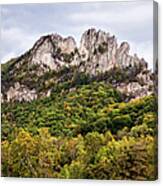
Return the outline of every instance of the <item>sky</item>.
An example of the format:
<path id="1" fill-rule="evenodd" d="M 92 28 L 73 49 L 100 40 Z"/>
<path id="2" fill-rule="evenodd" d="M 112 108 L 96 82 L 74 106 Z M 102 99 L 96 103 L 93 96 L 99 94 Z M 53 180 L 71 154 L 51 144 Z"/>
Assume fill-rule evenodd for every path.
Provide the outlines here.
<path id="1" fill-rule="evenodd" d="M 58 33 L 64 37 L 73 36 L 79 46 L 80 39 L 83 32 L 90 28 L 100 29 L 116 36 L 119 46 L 121 42 L 126 41 L 130 44 L 130 55 L 137 53 L 138 57 L 143 58 L 149 63 L 149 68 L 152 68 L 153 56 L 153 2 L 145 0 L 143 1 L 113 2 L 77 3 L 64 3 L 42 4 L 28 4 L 6 5 L 1 5 L 1 17 L 0 24 L 1 28 L 0 55 L 1 62 L 3 63 L 12 58 L 22 54 L 33 46 L 34 43 L 43 35 L 54 33 Z"/>

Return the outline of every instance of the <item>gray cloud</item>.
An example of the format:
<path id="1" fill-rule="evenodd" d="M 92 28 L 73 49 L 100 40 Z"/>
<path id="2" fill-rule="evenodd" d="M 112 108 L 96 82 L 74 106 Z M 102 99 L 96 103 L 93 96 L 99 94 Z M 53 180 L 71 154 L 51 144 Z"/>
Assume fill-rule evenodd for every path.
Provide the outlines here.
<path id="1" fill-rule="evenodd" d="M 124 2 L 82 3 L 66 3 L 48 4 L 4 5 L 1 7 L 2 13 L 2 31 L 1 61 L 4 62 L 11 58 L 21 54 L 30 48 L 40 36 L 48 33 L 57 32 L 64 36 L 73 35 L 79 43 L 81 35 L 85 30 L 91 27 L 94 27 L 98 29 L 103 29 L 108 32 L 117 36 L 119 42 L 126 40 L 131 44 L 131 53 L 138 53 L 138 56 L 143 57 L 149 62 L 150 66 L 152 66 L 152 54 L 153 48 L 152 44 L 153 40 L 153 22 L 152 13 L 153 5 L 152 1 L 133 1 L 129 2 Z"/>

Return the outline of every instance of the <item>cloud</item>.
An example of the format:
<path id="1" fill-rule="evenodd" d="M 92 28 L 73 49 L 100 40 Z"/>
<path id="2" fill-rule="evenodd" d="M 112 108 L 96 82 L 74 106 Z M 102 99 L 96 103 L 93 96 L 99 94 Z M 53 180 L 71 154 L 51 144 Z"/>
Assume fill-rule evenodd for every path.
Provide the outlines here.
<path id="1" fill-rule="evenodd" d="M 3 45 L 1 52 L 1 62 L 3 63 L 10 59 L 11 57 L 15 57 L 23 53 L 27 50 L 34 44 L 36 37 L 35 35 L 31 35 L 30 33 L 26 33 L 25 31 L 20 28 L 10 28 L 8 29 L 2 29 L 1 34 L 2 40 L 1 38 L 2 47 Z"/>
<path id="2" fill-rule="evenodd" d="M 138 7 L 129 7 L 129 9 L 128 10 L 124 10 L 122 6 L 122 8 L 121 11 L 116 10 L 116 8 L 113 9 L 115 10 L 108 11 L 108 8 L 105 7 L 105 5 L 99 9 L 92 11 L 76 12 L 69 15 L 68 17 L 73 21 L 81 23 L 89 22 L 107 24 L 112 23 L 117 24 L 117 23 L 121 24 L 125 24 L 137 23 L 142 24 L 140 23 L 145 22 L 151 19 L 152 14 L 151 13 L 152 8 L 150 5 L 149 8 L 143 5 Z M 143 12 L 143 17 L 142 15 Z M 140 18 L 141 16 L 141 20 Z"/>
<path id="3" fill-rule="evenodd" d="M 2 63 L 4 63 L 9 60 L 17 56 L 17 54 L 13 52 L 9 52 L 11 53 L 8 53 L 2 57 L 1 62 Z"/>
<path id="4" fill-rule="evenodd" d="M 88 3 L 83 4 L 83 5 L 80 11 L 75 11 L 68 15 L 68 19 L 72 22 L 73 22 L 77 25 L 81 25 L 86 23 L 92 25 L 104 27 L 108 29 L 110 29 L 114 31 L 119 35 L 128 39 L 132 39 L 141 40 L 151 37 L 152 33 L 152 3 L 150 2 L 146 2 L 142 3 L 139 1 L 137 2 L 131 2 L 103 3 L 99 4 L 99 3 L 95 4 L 96 6 L 91 7 L 91 4 L 86 4 Z"/>
<path id="5" fill-rule="evenodd" d="M 54 33 L 56 32 L 64 36 L 73 35 L 79 44 L 80 39 L 83 32 L 91 27 L 109 32 L 117 37 L 119 43 L 124 40 L 129 42 L 131 47 L 131 53 L 138 53 L 138 56 L 143 57 L 149 62 L 151 66 L 153 48 L 153 30 L 152 5 L 153 5 L 152 1 L 133 1 L 129 2 L 107 2 L 99 3 L 101 2 L 89 3 L 72 3 L 42 4 L 10 5 L 2 6 L 2 36 L 1 59 L 3 63 L 12 57 L 15 57 L 23 53 L 30 48 L 39 37 L 48 33 Z"/>

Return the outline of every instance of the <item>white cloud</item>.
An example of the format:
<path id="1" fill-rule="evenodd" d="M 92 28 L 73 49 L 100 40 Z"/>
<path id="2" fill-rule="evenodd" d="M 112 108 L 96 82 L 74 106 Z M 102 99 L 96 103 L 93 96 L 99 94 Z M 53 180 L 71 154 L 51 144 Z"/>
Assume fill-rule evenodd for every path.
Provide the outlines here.
<path id="1" fill-rule="evenodd" d="M 83 11 L 72 12 L 68 17 L 71 21 L 75 21 L 81 23 L 91 22 L 92 23 L 99 23 L 99 22 L 103 24 L 113 23 L 124 24 L 128 23 L 129 28 L 131 23 L 133 25 L 139 23 L 139 27 L 143 23 L 145 23 L 151 19 L 152 17 L 151 10 L 152 12 L 152 3 L 147 3 L 149 2 L 144 3 L 140 3 L 140 1 L 136 2 L 128 2 L 110 3 L 101 3 L 95 4 L 93 7 L 93 4 L 84 4 L 83 8 L 81 10 L 83 9 Z M 85 11 L 84 7 L 87 6 L 86 11 Z"/>
<path id="2" fill-rule="evenodd" d="M 5 54 L 3 58 L 2 56 L 1 63 L 4 63 L 9 60 L 17 56 L 16 53 L 12 52 L 11 53 L 7 53 L 6 56 Z"/>
<path id="3" fill-rule="evenodd" d="M 8 29 L 2 29 L 1 35 L 2 37 L 1 41 L 2 45 L 1 56 L 1 60 L 3 63 L 10 59 L 11 58 L 16 57 L 21 54 L 23 53 L 30 48 L 34 43 L 36 39 L 36 36 L 32 34 L 26 32 L 20 28 L 10 28 Z"/>
<path id="4" fill-rule="evenodd" d="M 1 60 L 4 62 L 10 59 L 10 57 L 15 57 L 23 53 L 29 49 L 40 36 L 50 32 L 57 32 L 64 36 L 73 35 L 79 44 L 80 39 L 83 32 L 91 27 L 95 27 L 97 29 L 101 29 L 105 31 L 115 35 L 118 40 L 118 44 L 120 44 L 120 41 L 125 41 L 129 42 L 131 49 L 131 54 L 137 53 L 139 57 L 144 57 L 147 62 L 148 60 L 151 68 L 153 51 L 153 47 L 152 14 L 152 1 L 134 1 L 132 2 L 109 2 L 97 3 L 59 4 L 51 4 L 44 6 L 34 5 L 26 7 L 27 5 L 12 8 L 12 5 L 8 6 L 2 7 L 3 12 L 2 19 L 2 35 Z"/>
<path id="5" fill-rule="evenodd" d="M 152 17 L 152 13 L 151 15 L 152 8 L 151 4 L 148 5 L 144 4 L 146 5 L 136 6 L 129 6 L 127 10 L 123 8 L 123 5 L 120 10 L 115 7 L 114 8 L 113 10 L 109 9 L 104 5 L 100 8 L 96 7 L 98 8 L 94 10 L 90 7 L 90 9 L 86 11 L 76 12 L 73 13 L 68 16 L 70 20 L 81 23 L 92 22 L 90 23 L 95 23 L 108 24 L 110 23 L 127 24 L 125 23 L 130 24 L 132 23 L 136 24 L 138 23 L 139 25 L 151 19 Z"/>
<path id="6" fill-rule="evenodd" d="M 130 52 L 132 56 L 136 52 L 139 58 L 144 58 L 149 64 L 149 68 L 152 68 L 153 64 L 153 24 L 153 16 L 152 12 L 153 8 L 153 5 L 151 1 L 135 1 L 133 2 L 125 2 L 101 3 L 90 4 L 84 3 L 81 7 L 81 11 L 75 11 L 69 14 L 68 18 L 73 22 L 79 23 L 74 29 L 76 34 L 89 28 L 88 24 L 98 29 L 101 29 L 108 32 L 112 35 L 113 34 L 117 37 L 119 46 L 122 41 L 127 41 L 130 45 Z"/>

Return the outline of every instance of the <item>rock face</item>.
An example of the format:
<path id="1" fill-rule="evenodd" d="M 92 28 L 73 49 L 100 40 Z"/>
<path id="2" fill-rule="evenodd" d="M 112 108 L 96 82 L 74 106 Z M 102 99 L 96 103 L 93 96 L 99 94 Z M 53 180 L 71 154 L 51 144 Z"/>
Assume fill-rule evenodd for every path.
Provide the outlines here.
<path id="1" fill-rule="evenodd" d="M 153 91 L 148 89 L 150 88 L 146 85 L 142 86 L 137 82 L 132 82 L 127 84 L 123 83 L 117 86 L 117 88 L 120 92 L 125 93 L 125 94 L 127 97 L 138 98 L 145 96 L 143 95 L 148 95 L 152 94 Z"/>
<path id="2" fill-rule="evenodd" d="M 52 35 L 54 34 L 42 37 L 37 41 L 32 50 L 32 56 L 31 63 L 40 65 L 43 68 L 52 70 L 56 70 L 58 71 L 63 66 L 68 66 L 71 64 L 75 64 L 77 63 L 77 59 L 75 54 L 77 46 L 75 40 L 71 37 L 63 38 L 59 35 L 56 34 Z"/>
<path id="3" fill-rule="evenodd" d="M 123 93 L 134 98 L 151 94 L 153 91 L 153 79 L 152 72 L 148 70 L 147 63 L 144 59 L 140 59 L 137 55 L 131 56 L 129 53 L 130 47 L 127 42 L 122 42 L 119 46 L 114 35 L 113 36 L 101 30 L 97 31 L 92 28 L 83 33 L 78 49 L 74 38 L 70 37 L 64 38 L 57 34 L 53 34 L 41 37 L 28 52 L 21 56 L 6 64 L 11 63 L 2 73 L 2 81 L 3 79 L 1 96 L 3 102 L 18 101 L 31 101 L 39 98 L 39 95 L 46 96 L 50 96 L 52 88 L 49 84 L 52 82 L 57 82 L 65 76 L 64 69 L 67 69 L 66 73 L 71 72 L 71 76 L 74 72 L 83 73 L 92 77 L 97 77 L 105 74 L 105 79 L 107 83 L 112 83 L 114 87 Z M 48 78 L 47 74 L 52 72 L 61 74 L 59 78 L 55 76 Z M 121 74 L 117 73 L 114 80 L 110 81 L 110 74 L 111 74 L 118 70 Z M 45 89 L 36 87 L 37 84 L 37 80 L 40 83 L 45 84 Z M 119 75 L 127 74 L 126 78 L 119 80 Z M 31 87 L 34 81 L 33 79 L 37 79 L 36 83 L 35 87 Z M 5 77 L 9 76 L 10 81 Z M 73 72 L 74 67 L 77 71 Z"/>
<path id="4" fill-rule="evenodd" d="M 81 61 L 83 61 L 83 66 L 87 67 L 85 68 L 87 73 L 94 75 L 98 74 L 99 72 L 102 73 L 111 69 L 115 64 L 116 66 L 116 61 L 115 56 L 116 58 L 117 45 L 116 38 L 115 40 L 114 36 L 110 37 L 109 33 L 106 33 L 100 30 L 97 33 L 95 29 L 90 29 L 83 34 L 81 39 L 79 51 L 81 55 Z"/>
<path id="5" fill-rule="evenodd" d="M 14 84 L 14 87 L 10 87 L 7 93 L 7 100 L 8 102 L 12 101 L 12 100 L 21 102 L 24 101 L 29 101 L 27 102 L 31 101 L 35 99 L 37 99 L 37 95 L 35 90 L 30 90 L 26 87 L 22 85 L 21 86 L 18 82 Z"/>
<path id="6" fill-rule="evenodd" d="M 116 36 L 110 36 L 110 34 L 102 31 L 101 30 L 97 31 L 94 29 L 90 29 L 83 34 L 81 40 L 79 51 L 81 55 L 81 60 L 85 62 L 84 66 L 86 66 L 86 72 L 90 74 L 95 75 L 99 73 L 103 73 L 111 69 L 116 66 L 122 69 L 134 68 L 138 69 L 139 68 L 143 68 L 143 69 L 147 68 L 147 63 L 143 60 L 145 59 L 139 59 L 135 53 L 134 57 L 133 57 L 129 55 L 130 45 L 126 42 L 124 42 L 118 47 L 117 41 L 115 37 Z"/>

